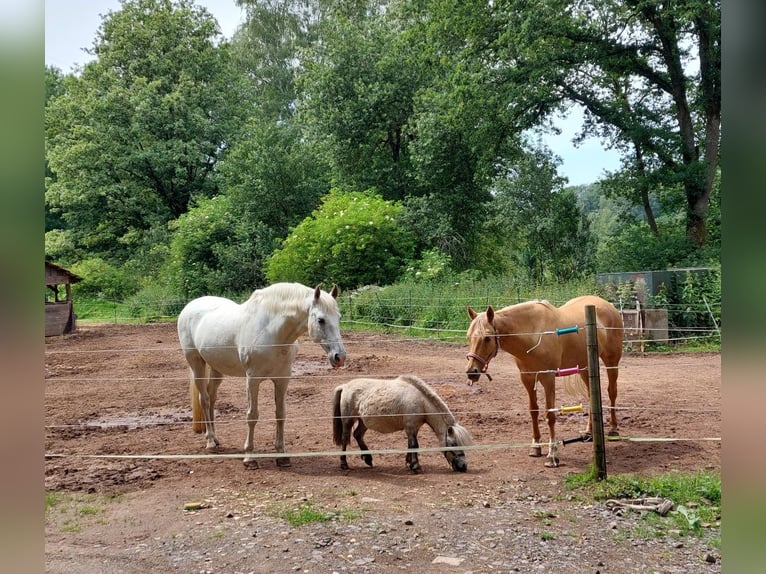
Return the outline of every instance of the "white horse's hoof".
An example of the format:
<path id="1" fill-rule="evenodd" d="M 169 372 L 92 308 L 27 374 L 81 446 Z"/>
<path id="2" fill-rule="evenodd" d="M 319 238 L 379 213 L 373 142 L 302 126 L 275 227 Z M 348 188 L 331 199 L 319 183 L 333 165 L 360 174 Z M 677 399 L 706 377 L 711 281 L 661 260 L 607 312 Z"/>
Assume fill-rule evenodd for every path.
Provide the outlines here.
<path id="1" fill-rule="evenodd" d="M 259 464 L 256 458 L 247 458 L 243 460 L 244 467 L 249 470 L 254 470 L 259 468 Z"/>

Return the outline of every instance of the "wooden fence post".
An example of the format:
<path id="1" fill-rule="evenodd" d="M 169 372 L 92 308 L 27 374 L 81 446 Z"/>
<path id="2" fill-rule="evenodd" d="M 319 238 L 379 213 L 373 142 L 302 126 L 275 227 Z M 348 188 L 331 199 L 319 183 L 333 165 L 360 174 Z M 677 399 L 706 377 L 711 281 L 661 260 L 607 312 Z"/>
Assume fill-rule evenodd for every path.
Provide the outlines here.
<path id="1" fill-rule="evenodd" d="M 586 325 L 586 339 L 588 355 L 588 370 L 589 376 L 591 428 L 593 437 L 594 459 L 597 480 L 604 480 L 607 476 L 605 449 L 605 441 L 603 423 L 601 393 L 599 356 L 595 305 L 587 305 L 585 309 Z"/>

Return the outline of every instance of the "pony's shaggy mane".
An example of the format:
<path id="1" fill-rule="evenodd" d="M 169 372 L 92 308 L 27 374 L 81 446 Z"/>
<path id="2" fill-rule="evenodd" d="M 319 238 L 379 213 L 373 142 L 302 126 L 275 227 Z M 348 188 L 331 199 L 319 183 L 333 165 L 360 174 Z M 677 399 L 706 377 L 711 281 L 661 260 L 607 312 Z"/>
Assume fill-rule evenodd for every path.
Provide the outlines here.
<path id="1" fill-rule="evenodd" d="M 433 402 L 441 406 L 443 411 L 447 415 L 447 420 L 454 425 L 455 419 L 448 407 L 441 397 L 426 383 L 421 379 L 414 375 L 401 375 L 399 378 L 417 388 L 421 393 L 427 397 Z"/>

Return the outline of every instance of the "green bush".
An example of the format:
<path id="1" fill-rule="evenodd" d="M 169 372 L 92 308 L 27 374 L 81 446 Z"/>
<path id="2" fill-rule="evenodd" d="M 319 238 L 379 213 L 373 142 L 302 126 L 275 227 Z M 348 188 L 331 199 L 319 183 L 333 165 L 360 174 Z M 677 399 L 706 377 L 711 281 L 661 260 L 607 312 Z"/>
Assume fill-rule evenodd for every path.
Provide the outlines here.
<path id="1" fill-rule="evenodd" d="M 323 200 L 321 206 L 294 228 L 281 247 L 272 254 L 267 263 L 266 276 L 269 282 L 294 281 L 310 285 L 335 283 L 346 289 L 375 284 L 382 285 L 393 283 L 402 273 L 414 255 L 414 237 L 410 231 L 398 224 L 398 216 L 403 208 L 399 203 L 387 201 L 373 191 L 349 192 L 333 189 Z"/>
<path id="2" fill-rule="evenodd" d="M 70 271 L 82 278 L 82 282 L 74 284 L 72 288 L 73 296 L 90 297 L 103 300 L 120 301 L 134 293 L 139 287 L 139 278 L 134 276 L 123 268 L 118 267 L 98 257 L 94 257 L 77 262 L 69 267 Z"/>

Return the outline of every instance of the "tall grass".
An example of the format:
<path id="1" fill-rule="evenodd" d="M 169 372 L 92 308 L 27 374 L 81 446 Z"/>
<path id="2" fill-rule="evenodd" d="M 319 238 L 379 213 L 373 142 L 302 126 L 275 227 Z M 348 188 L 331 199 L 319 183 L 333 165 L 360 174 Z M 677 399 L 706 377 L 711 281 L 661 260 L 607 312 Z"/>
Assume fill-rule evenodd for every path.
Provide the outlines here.
<path id="1" fill-rule="evenodd" d="M 595 292 L 597 288 L 594 280 L 587 280 L 539 285 L 499 277 L 479 280 L 466 274 L 436 282 L 405 281 L 384 287 L 369 286 L 340 296 L 340 306 L 345 324 L 352 328 L 390 330 L 408 335 L 449 340 L 463 340 L 469 321 L 466 307 L 471 306 L 480 312 L 490 305 L 499 308 L 531 299 L 546 299 L 558 305 L 575 296 Z"/>

